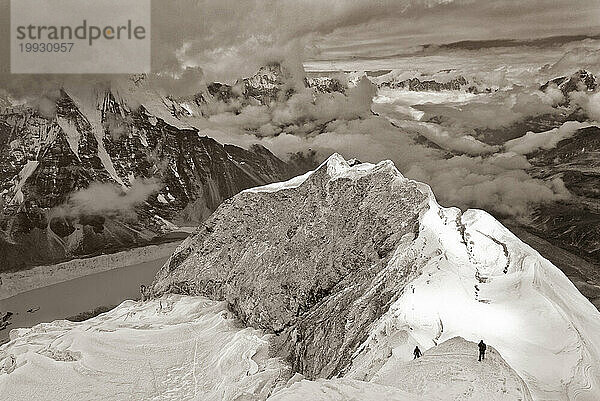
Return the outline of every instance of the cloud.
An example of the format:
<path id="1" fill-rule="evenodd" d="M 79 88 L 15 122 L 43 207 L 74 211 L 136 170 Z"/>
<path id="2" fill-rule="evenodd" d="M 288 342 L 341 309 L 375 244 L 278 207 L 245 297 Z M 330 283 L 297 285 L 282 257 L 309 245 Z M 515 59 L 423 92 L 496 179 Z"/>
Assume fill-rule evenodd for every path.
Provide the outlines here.
<path id="1" fill-rule="evenodd" d="M 64 216 L 75 217 L 98 214 L 104 216 L 120 216 L 131 217 L 135 216 L 134 211 L 134 207 L 144 202 L 153 193 L 157 192 L 161 187 L 160 183 L 155 179 L 136 179 L 131 183 L 131 187 L 124 191 L 120 186 L 110 183 L 93 182 L 86 188 L 77 191 L 73 193 L 65 204 L 54 209 L 50 214 L 54 216 Z"/>
<path id="2" fill-rule="evenodd" d="M 548 68 L 548 72 L 555 76 L 570 75 L 578 69 L 585 69 L 596 75 L 600 74 L 600 40 L 587 39 L 583 41 L 575 42 L 564 47 L 566 52 L 554 63 Z"/>
<path id="3" fill-rule="evenodd" d="M 533 205 L 568 198 L 569 194 L 561 180 L 557 179 L 549 183 L 531 177 L 525 170 L 530 165 L 523 156 L 514 154 L 498 154 L 487 158 L 479 157 L 457 156 L 446 160 L 424 161 L 413 166 L 406 172 L 406 176 L 429 184 L 440 201 L 445 204 L 458 206 L 463 208 L 474 207 L 492 211 L 509 216 L 525 216 L 530 212 Z"/>
<path id="4" fill-rule="evenodd" d="M 451 151 L 473 155 L 477 155 L 494 153 L 498 151 L 500 147 L 487 144 L 476 139 L 470 133 L 459 130 L 451 129 L 438 124 L 416 121 L 403 120 L 394 122 L 402 129 L 414 131 L 435 144 L 443 148 Z"/>
<path id="5" fill-rule="evenodd" d="M 595 121 L 600 122 L 600 92 L 590 93 L 586 91 L 580 91 L 578 92 L 574 92 L 570 95 L 573 102 L 583 109 L 587 116 Z"/>
<path id="6" fill-rule="evenodd" d="M 261 143 L 282 158 L 287 158 L 295 152 L 313 150 L 321 161 L 334 151 L 348 158 L 355 157 L 362 161 L 376 162 L 385 159 L 393 160 L 400 171 L 408 177 L 429 183 L 441 203 L 465 208 L 476 207 L 506 215 L 527 215 L 534 205 L 567 198 L 569 194 L 560 180 L 546 182 L 532 177 L 526 172 L 531 166 L 524 156 L 515 152 L 500 153 L 503 147 L 487 145 L 467 135 L 460 135 L 438 124 L 409 120 L 396 120 L 394 125 L 386 118 L 367 112 L 371 106 L 372 88 L 360 84 L 356 92 L 349 91 L 347 95 L 337 94 L 323 98 L 303 94 L 268 106 L 246 106 L 238 115 L 220 114 L 210 118 L 213 125 L 200 131 L 222 142 L 248 146 L 252 143 Z M 515 150 L 524 151 L 537 146 L 549 146 L 551 133 L 546 133 L 533 143 L 528 136 L 519 147 L 516 142 L 512 143 Z M 434 149 L 422 143 L 423 136 L 442 148 Z M 564 135 L 580 123 L 561 128 L 560 135 Z M 465 153 L 459 156 L 449 155 L 448 151 Z"/>
<path id="7" fill-rule="evenodd" d="M 348 54 L 356 55 L 360 45 L 381 56 L 385 48 L 407 47 L 411 49 L 430 43 L 445 43 L 467 39 L 527 38 L 560 34 L 589 33 L 600 28 L 597 18 L 597 2 L 593 0 L 566 0 L 558 3 L 550 0 L 534 0 L 526 2 L 511 0 L 385 0 L 374 2 L 370 0 L 335 0 L 324 2 L 320 0 L 249 0 L 241 2 L 237 0 L 179 0 L 152 2 L 152 70 L 161 79 L 173 78 L 189 85 L 178 85 L 173 82 L 166 85 L 176 94 L 197 86 L 199 81 L 230 81 L 243 76 L 249 76 L 261 66 L 274 61 L 290 61 L 294 65 L 299 65 L 308 58 L 318 56 L 325 57 L 337 48 L 346 46 Z M 3 74 L 2 86 L 9 86 L 16 92 L 38 91 L 48 85 L 54 88 L 64 80 L 73 78 L 62 76 L 20 76 Z M 0 50 L 1 59 L 8 60 L 9 48 L 5 43 Z M 0 3 L 0 14 L 8 15 L 8 0 Z M 12 84 L 8 78 L 16 79 L 22 82 Z M 196 74 L 189 73 L 187 68 L 195 68 Z M 6 29 L 10 24 L 1 24 Z"/>
<path id="8" fill-rule="evenodd" d="M 397 54 L 416 49 L 418 45 L 450 43 L 467 40 L 506 39 L 531 39 L 558 35 L 597 34 L 600 30 L 596 0 L 570 0 L 558 2 L 550 0 L 530 0 L 526 2 L 514 0 L 468 0 L 439 2 L 436 6 L 422 2 L 413 2 L 400 13 L 391 12 L 383 18 L 354 25 L 341 24 L 334 32 L 324 37 L 318 44 L 323 50 L 322 59 L 348 58 L 348 56 L 377 57 Z"/>
<path id="9" fill-rule="evenodd" d="M 532 153 L 542 149 L 552 149 L 562 140 L 572 137 L 578 129 L 588 127 L 593 124 L 587 123 L 583 123 L 576 121 L 566 121 L 561 127 L 542 132 L 535 133 L 530 131 L 518 138 L 508 141 L 504 144 L 504 148 L 508 151 L 524 155 Z"/>
<path id="10" fill-rule="evenodd" d="M 592 95 L 591 95 L 587 104 L 586 110 L 589 116 L 593 119 L 597 121 L 600 121 L 600 93 L 596 93 Z"/>
<path id="11" fill-rule="evenodd" d="M 46 118 L 51 119 L 55 117 L 56 113 L 56 102 L 59 97 L 59 92 L 55 91 L 54 93 L 47 93 L 33 100 L 32 104 L 37 110 L 40 115 Z"/>
<path id="12" fill-rule="evenodd" d="M 482 97 L 476 97 L 468 101 L 450 102 L 439 105 L 419 105 L 414 107 L 426 113 L 423 120 L 434 117 L 439 121 L 440 118 L 445 126 L 465 130 L 472 130 L 476 128 L 484 128 L 493 129 L 507 127 L 520 121 L 527 117 L 532 117 L 547 114 L 557 114 L 561 112 L 554 107 L 564 99 L 562 93 L 554 85 L 545 92 L 539 91 L 536 84 L 533 88 L 515 87 L 496 92 Z"/>
<path id="13" fill-rule="evenodd" d="M 460 92 L 438 93 L 421 93 L 381 90 L 374 104 L 375 87 L 364 78 L 346 93 L 320 94 L 306 88 L 287 99 L 281 99 L 269 105 L 237 105 L 235 110 L 217 113 L 204 120 L 192 117 L 185 121 L 198 127 L 201 135 L 208 135 L 223 143 L 231 143 L 246 147 L 259 142 L 284 159 L 296 152 L 312 150 L 320 161 L 335 151 L 348 158 L 355 157 L 362 161 L 376 162 L 385 159 L 393 160 L 400 171 L 408 177 L 429 183 L 442 204 L 463 207 L 478 207 L 504 215 L 526 216 L 536 204 L 566 199 L 571 196 L 560 179 L 549 181 L 534 178 L 527 172 L 531 167 L 525 156 L 533 151 L 554 147 L 562 139 L 567 138 L 588 123 L 569 122 L 557 129 L 539 133 L 521 133 L 521 137 L 503 144 L 491 145 L 477 138 L 477 129 L 500 128 L 533 116 L 559 113 L 556 105 L 564 100 L 562 92 L 553 86 L 545 92 L 539 92 L 537 82 L 531 87 L 516 87 L 484 95 L 468 95 Z M 371 108 L 375 109 L 382 115 L 373 115 Z"/>
<path id="14" fill-rule="evenodd" d="M 370 106 L 371 100 L 376 92 L 376 87 L 365 78 L 359 82 L 357 86 L 348 90 L 346 94 L 338 93 L 315 93 L 311 88 L 302 88 L 287 99 L 268 105 L 250 105 L 210 116 L 207 120 L 215 126 L 224 127 L 236 127 L 241 129 L 255 131 L 258 136 L 270 136 L 279 134 L 292 127 L 295 135 L 310 134 L 320 126 L 335 120 L 349 120 L 368 117 L 372 115 Z M 213 110 L 227 109 L 228 105 L 218 102 L 223 106 L 212 106 Z"/>

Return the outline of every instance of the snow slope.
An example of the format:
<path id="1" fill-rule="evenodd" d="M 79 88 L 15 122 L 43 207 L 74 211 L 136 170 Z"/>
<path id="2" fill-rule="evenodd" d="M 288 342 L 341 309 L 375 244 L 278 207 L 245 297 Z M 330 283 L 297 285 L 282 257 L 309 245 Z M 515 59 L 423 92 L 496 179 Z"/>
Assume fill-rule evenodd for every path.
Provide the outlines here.
<path id="1" fill-rule="evenodd" d="M 428 398 L 423 398 L 413 393 L 409 393 L 392 387 L 379 385 L 351 379 L 335 379 L 327 380 L 321 379 L 316 381 L 303 380 L 293 384 L 291 387 L 283 389 L 269 398 L 269 401 L 345 401 L 349 400 L 364 401 L 419 401 L 432 400 Z"/>
<path id="2" fill-rule="evenodd" d="M 494 349 L 489 348 L 484 362 L 477 362 L 477 345 L 458 337 L 449 340 L 428 350 L 420 359 L 405 361 L 402 355 L 393 355 L 381 370 L 369 380 L 348 377 L 326 380 L 322 379 L 314 381 L 302 380 L 268 398 L 273 401 L 310 400 L 388 400 L 405 401 L 432 400 L 513 401 L 518 400 L 527 401 L 532 399 L 524 382 L 506 363 Z M 405 355 L 411 355 L 411 350 Z"/>
<path id="3" fill-rule="evenodd" d="M 526 383 L 535 399 L 592 401 L 600 399 L 600 314 L 561 271 L 520 240 L 489 214 L 481 210 L 468 210 L 463 213 L 458 208 L 441 208 L 427 184 L 419 184 L 419 189 L 429 196 L 429 209 L 421 216 L 418 237 L 399 247 L 388 267 L 401 266 L 407 261 L 421 269 L 421 274 L 403 290 L 388 312 L 375 324 L 368 339 L 356 354 L 349 372 L 350 377 L 371 379 L 383 368 L 391 353 L 410 359 L 416 343 L 424 350 L 458 335 L 474 343 L 482 339 L 497 350 Z M 326 163 L 331 181 L 343 178 L 358 178 L 389 162 L 382 162 L 377 165 L 365 163 L 351 167 L 340 155 L 332 155 Z M 251 190 L 257 192 L 270 192 L 297 187 L 310 177 L 310 172 L 302 178 Z M 409 182 L 397 171 L 397 183 Z M 397 342 L 405 336 L 408 340 Z"/>
<path id="4" fill-rule="evenodd" d="M 487 362 L 478 362 L 474 354 L 468 350 L 477 350 L 477 345 L 460 338 L 454 338 L 426 352 L 420 359 L 403 362 L 398 357 L 369 382 L 350 378 L 321 379 L 316 381 L 302 380 L 274 394 L 269 400 L 276 401 L 302 401 L 306 400 L 325 401 L 337 401 L 350 400 L 373 401 L 388 400 L 392 401 L 447 400 L 499 401 L 532 400 L 527 387 L 494 350 L 490 350 L 487 355 Z"/>
<path id="5" fill-rule="evenodd" d="M 227 310 L 225 304 L 198 297 L 171 296 L 144 303 L 127 301 L 112 311 L 81 323 L 57 321 L 11 332 L 12 341 L 0 348 L 0 392 L 3 400 L 135 400 L 232 400 L 250 393 L 264 400 L 278 380 L 286 374 L 286 366 L 277 360 L 267 357 L 268 336 L 252 328 L 242 328 Z"/>
<path id="6" fill-rule="evenodd" d="M 531 396 L 525 383 L 507 364 L 494 348 L 488 347 L 483 363 L 478 361 L 478 345 L 456 337 L 428 350 L 420 359 L 405 361 L 402 355 L 393 355 L 370 381 L 376 383 L 420 394 L 425 397 L 435 399 L 470 400 L 474 401 L 493 400 L 501 401 L 518 400 L 531 400 Z"/>

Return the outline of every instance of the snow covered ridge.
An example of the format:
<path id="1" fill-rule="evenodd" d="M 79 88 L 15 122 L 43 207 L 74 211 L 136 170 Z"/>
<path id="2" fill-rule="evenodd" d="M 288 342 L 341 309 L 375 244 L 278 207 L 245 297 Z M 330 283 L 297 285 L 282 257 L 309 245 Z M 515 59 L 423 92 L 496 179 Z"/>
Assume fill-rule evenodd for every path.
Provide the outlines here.
<path id="1" fill-rule="evenodd" d="M 390 162 L 350 166 L 340 155 L 332 155 L 319 169 L 289 181 L 248 190 L 222 205 L 208 221 L 179 248 L 155 279 L 154 290 L 158 293 L 174 291 L 226 299 L 245 323 L 278 332 L 292 355 L 283 353 L 295 370 L 312 378 L 346 375 L 368 381 L 410 355 L 415 343 L 426 349 L 457 336 L 476 342 L 483 339 L 497 350 L 526 383 L 534 399 L 597 400 L 600 393 L 600 314 L 559 270 L 484 211 L 440 207 L 427 185 L 405 179 Z M 335 357 L 342 360 L 334 367 L 327 359 Z M 361 262 L 361 275 L 352 269 Z M 231 225 L 243 225 L 239 233 Z M 356 343 L 364 333 L 368 340 Z M 362 237 L 361 230 L 373 230 Z"/>
<path id="2" fill-rule="evenodd" d="M 223 203 L 176 251 L 156 277 L 152 288 L 158 298 L 145 304 L 128 302 L 111 312 L 82 323 L 56 322 L 10 333 L 12 341 L 0 348 L 0 391 L 11 399 L 34 399 L 31 389 L 38 386 L 51 394 L 65 387 L 63 399 L 79 399 L 83 390 L 112 399 L 133 398 L 229 400 L 244 394 L 248 399 L 294 400 L 298 399 L 343 400 L 350 398 L 404 400 L 597 400 L 600 393 L 600 314 L 561 272 L 484 211 L 439 207 L 428 186 L 404 178 L 390 162 L 352 165 L 336 154 L 313 172 L 287 182 L 246 191 Z M 482 339 L 489 345 L 486 361 L 478 363 L 476 342 Z M 425 353 L 421 360 L 411 360 L 415 344 Z"/>
<path id="3" fill-rule="evenodd" d="M 0 391 L 4 400 L 124 400 L 192 400 L 215 401 L 248 399 L 253 400 L 346 400 L 355 397 L 365 400 L 432 401 L 442 399 L 505 400 L 531 400 L 524 384 L 493 349 L 488 355 L 489 363 L 482 365 L 464 351 L 475 345 L 456 338 L 425 354 L 421 359 L 402 363 L 403 376 L 388 371 L 370 382 L 350 378 L 310 381 L 297 374 L 292 376 L 290 368 L 279 358 L 268 357 L 268 348 L 273 336 L 251 328 L 243 328 L 228 309 L 226 303 L 213 301 L 200 297 L 169 295 L 146 303 L 127 301 L 111 311 L 84 322 L 57 321 L 38 325 L 30 329 L 18 329 L 11 333 L 12 341 L 0 349 Z M 457 383 L 451 370 L 461 370 L 465 380 Z M 464 393 L 470 389 L 475 390 L 472 398 Z M 446 396 L 439 397 L 442 388 Z"/>

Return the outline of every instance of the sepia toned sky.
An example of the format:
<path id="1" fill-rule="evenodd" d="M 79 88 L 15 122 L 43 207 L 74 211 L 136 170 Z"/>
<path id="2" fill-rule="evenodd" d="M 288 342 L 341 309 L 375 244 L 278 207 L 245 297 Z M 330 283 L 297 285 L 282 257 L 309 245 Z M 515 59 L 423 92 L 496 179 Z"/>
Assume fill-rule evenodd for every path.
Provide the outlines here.
<path id="1" fill-rule="evenodd" d="M 441 1 L 436 4 L 414 3 L 404 9 L 394 10 L 378 19 L 371 19 L 355 24 L 350 19 L 347 26 L 342 26 L 319 40 L 319 47 L 327 54 L 350 54 L 365 47 L 370 48 L 372 52 L 406 49 L 410 51 L 413 47 L 428 44 L 440 44 L 468 40 L 513 39 L 530 39 L 553 36 L 572 35 L 592 35 L 600 33 L 600 2 L 593 0 L 566 0 L 562 1 L 534 0 L 465 0 L 461 1 Z M 373 7 L 377 7 L 377 2 L 373 2 Z"/>
<path id="2" fill-rule="evenodd" d="M 600 35 L 600 2 L 596 0 L 329 0 L 163 0 L 152 0 L 152 47 L 154 71 L 175 70 L 188 66 L 200 66 L 208 77 L 223 79 L 248 74 L 269 59 L 296 57 L 301 60 L 320 58 L 363 56 L 377 56 L 413 50 L 421 45 L 447 43 L 465 40 L 482 40 L 503 38 L 526 39 L 562 35 Z M 0 0 L 1 31 L 8 38 L 8 0 Z M 7 54 L 7 40 L 0 47 L 2 54 Z"/>
<path id="3" fill-rule="evenodd" d="M 348 57 L 367 48 L 370 55 L 376 56 L 380 53 L 410 51 L 419 45 L 448 43 L 465 40 L 512 39 L 528 39 L 561 35 L 600 35 L 600 2 L 596 0 L 318 0 L 252 0 L 241 2 L 236 0 L 214 1 L 181 1 L 153 2 L 154 61 L 157 68 L 168 66 L 177 61 L 190 65 L 200 65 L 208 74 L 254 67 L 262 62 L 256 59 L 273 58 L 283 54 L 306 58 Z"/>

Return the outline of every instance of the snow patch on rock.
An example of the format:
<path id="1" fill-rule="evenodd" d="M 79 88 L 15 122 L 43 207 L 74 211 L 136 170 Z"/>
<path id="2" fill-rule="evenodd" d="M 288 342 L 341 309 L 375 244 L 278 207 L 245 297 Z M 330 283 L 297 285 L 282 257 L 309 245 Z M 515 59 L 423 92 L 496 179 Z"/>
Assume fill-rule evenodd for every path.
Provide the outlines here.
<path id="1" fill-rule="evenodd" d="M 79 160 L 79 147 L 80 133 L 75 124 L 68 120 L 62 117 L 57 117 L 57 122 L 65 134 L 67 142 L 70 148 Z"/>
<path id="2" fill-rule="evenodd" d="M 299 187 L 301 185 L 317 171 L 325 167 L 328 175 L 333 179 L 346 178 L 357 179 L 370 173 L 376 168 L 391 167 L 395 168 L 391 161 L 384 161 L 377 164 L 363 163 L 352 166 L 338 153 L 334 153 L 314 170 L 293 178 L 289 180 L 252 188 L 246 190 L 241 192 L 254 193 L 265 192 L 270 193 Z M 400 176 L 400 173 L 396 171 Z"/>
<path id="3" fill-rule="evenodd" d="M 85 99 L 78 98 L 71 93 L 68 93 L 72 100 L 89 124 L 98 146 L 97 154 L 102 164 L 113 180 L 125 188 L 127 187 L 121 178 L 117 173 L 112 160 L 104 145 L 104 137 L 105 135 L 100 112 L 97 97 L 92 96 L 91 98 Z"/>
<path id="4" fill-rule="evenodd" d="M 19 173 L 18 178 L 19 180 L 15 186 L 13 191 L 14 195 L 12 203 L 18 203 L 18 204 L 22 203 L 24 199 L 24 195 L 22 191 L 23 187 L 30 176 L 32 175 L 39 165 L 39 161 L 28 161 Z"/>

